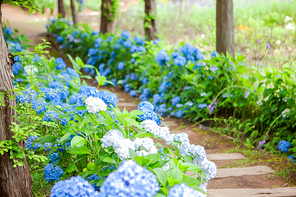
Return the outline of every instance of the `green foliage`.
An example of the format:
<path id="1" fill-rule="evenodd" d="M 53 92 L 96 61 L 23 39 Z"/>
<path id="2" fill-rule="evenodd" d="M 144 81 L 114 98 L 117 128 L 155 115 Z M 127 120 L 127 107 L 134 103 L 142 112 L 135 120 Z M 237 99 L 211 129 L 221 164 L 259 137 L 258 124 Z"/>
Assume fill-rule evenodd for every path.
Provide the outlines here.
<path id="1" fill-rule="evenodd" d="M 36 5 L 35 4 L 36 0 L 5 0 L 1 1 L 2 3 L 3 4 L 9 4 L 16 7 L 20 7 L 21 6 L 29 9 L 30 13 L 37 9 Z"/>

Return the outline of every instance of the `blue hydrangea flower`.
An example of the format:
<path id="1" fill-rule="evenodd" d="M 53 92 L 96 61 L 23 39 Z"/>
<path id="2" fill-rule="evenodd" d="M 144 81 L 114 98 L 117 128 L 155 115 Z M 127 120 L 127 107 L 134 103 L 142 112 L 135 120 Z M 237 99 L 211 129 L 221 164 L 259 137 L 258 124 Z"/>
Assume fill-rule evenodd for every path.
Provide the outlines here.
<path id="1" fill-rule="evenodd" d="M 20 63 L 18 62 L 14 63 L 13 66 L 12 71 L 14 75 L 19 75 L 19 73 L 22 69 L 22 67 Z"/>
<path id="2" fill-rule="evenodd" d="M 61 123 L 62 126 L 66 126 L 68 123 L 68 119 L 67 118 L 63 118 L 60 123 Z"/>
<path id="3" fill-rule="evenodd" d="M 154 94 L 153 97 L 153 104 L 156 105 L 160 102 L 161 98 L 159 94 Z"/>
<path id="4" fill-rule="evenodd" d="M 63 89 L 64 87 L 60 82 L 56 81 L 49 83 L 48 86 L 53 89 L 55 89 L 59 88 Z"/>
<path id="5" fill-rule="evenodd" d="M 100 93 L 99 90 L 98 90 L 94 87 L 87 85 L 83 85 L 85 86 L 81 86 L 79 92 L 82 95 L 86 98 L 91 97 L 89 96 L 95 97 L 99 97 Z"/>
<path id="6" fill-rule="evenodd" d="M 165 115 L 167 111 L 166 106 L 165 104 L 161 104 L 161 105 L 155 107 L 155 111 L 161 116 L 164 116 Z"/>
<path id="7" fill-rule="evenodd" d="M 198 53 L 196 56 L 196 60 L 200 60 L 204 59 L 204 54 L 202 53 Z"/>
<path id="8" fill-rule="evenodd" d="M 76 106 L 84 106 L 85 104 L 83 100 L 83 98 L 81 94 L 78 94 L 70 96 L 69 103 L 70 104 L 74 104 Z"/>
<path id="9" fill-rule="evenodd" d="M 49 163 L 53 163 L 54 164 L 60 159 L 59 154 L 60 153 L 54 152 L 56 153 L 52 153 L 49 157 Z"/>
<path id="10" fill-rule="evenodd" d="M 206 105 L 208 104 L 199 104 L 199 108 L 202 109 L 208 106 Z"/>
<path id="11" fill-rule="evenodd" d="M 4 31 L 4 34 L 7 34 L 11 36 L 13 33 L 13 31 L 10 27 L 6 27 Z"/>
<path id="12" fill-rule="evenodd" d="M 211 58 L 216 57 L 217 56 L 217 52 L 215 51 L 214 50 L 211 54 Z"/>
<path id="13" fill-rule="evenodd" d="M 202 193 L 196 190 L 195 189 L 188 186 L 184 183 L 182 183 L 177 185 L 176 185 L 172 187 L 169 191 L 169 193 L 167 197 L 204 197 L 206 196 Z"/>
<path id="14" fill-rule="evenodd" d="M 64 39 L 63 36 L 58 36 L 57 38 L 57 42 L 60 43 L 62 43 Z"/>
<path id="15" fill-rule="evenodd" d="M 131 42 L 127 40 L 128 41 L 124 41 L 123 44 L 123 46 L 127 48 L 131 48 L 132 44 Z"/>
<path id="16" fill-rule="evenodd" d="M 142 102 L 138 105 L 138 110 L 140 110 L 144 112 L 149 112 L 154 110 L 154 108 L 153 104 L 149 103 L 151 102 L 144 101 Z"/>
<path id="17" fill-rule="evenodd" d="M 38 99 L 33 101 L 32 103 L 32 107 L 36 112 L 37 114 L 41 114 L 43 112 L 47 111 L 47 107 L 48 103 L 44 100 L 46 99 L 40 98 Z"/>
<path id="18" fill-rule="evenodd" d="M 123 31 L 121 34 L 121 38 L 125 40 L 128 40 L 126 39 L 130 38 L 130 33 L 127 31 Z"/>
<path id="19" fill-rule="evenodd" d="M 182 111 L 181 109 L 174 113 L 174 115 L 178 118 L 182 118 L 184 115 L 183 109 Z"/>
<path id="20" fill-rule="evenodd" d="M 58 114 L 56 113 L 58 112 L 52 111 L 48 111 L 43 115 L 45 115 L 43 119 L 43 121 L 53 121 L 51 117 L 53 117 L 57 122 L 60 118 Z"/>
<path id="21" fill-rule="evenodd" d="M 291 161 L 294 162 L 294 155 L 289 155 L 288 158 L 289 159 L 293 160 Z"/>
<path id="22" fill-rule="evenodd" d="M 131 62 L 133 65 L 136 61 L 135 58 L 131 58 Z"/>
<path id="23" fill-rule="evenodd" d="M 34 146 L 33 147 L 33 142 L 37 139 L 39 138 L 35 136 L 31 136 L 27 138 L 25 145 L 25 147 L 29 149 L 30 150 L 36 150 L 40 148 L 41 146 L 41 144 L 37 142 L 37 144 L 36 142 Z"/>
<path id="24" fill-rule="evenodd" d="M 76 71 L 75 69 L 68 67 L 67 66 L 67 70 L 70 74 L 71 75 L 74 77 L 79 77 L 79 75 Z"/>
<path id="25" fill-rule="evenodd" d="M 156 176 L 148 170 L 140 166 L 135 162 L 131 160 L 123 162 L 118 168 L 115 172 L 110 173 L 107 178 L 102 185 L 100 189 L 100 197 L 116 197 L 120 196 L 131 197 L 139 196 L 152 197 L 157 194 L 160 189 Z"/>
<path id="26" fill-rule="evenodd" d="M 46 181 L 51 182 L 58 181 L 63 174 L 63 170 L 58 166 L 54 167 L 53 164 L 47 164 L 45 168 L 44 169 L 44 177 Z"/>
<path id="27" fill-rule="evenodd" d="M 177 96 L 171 99 L 171 101 L 173 106 L 176 106 L 181 100 L 182 99 L 178 96 Z"/>
<path id="28" fill-rule="evenodd" d="M 102 90 L 104 91 L 101 91 L 99 98 L 100 98 L 109 106 L 107 107 L 111 107 L 111 104 L 113 107 L 117 107 L 116 106 L 119 100 L 118 99 L 117 95 L 113 93 L 106 91 Z"/>
<path id="29" fill-rule="evenodd" d="M 136 45 L 133 45 L 130 49 L 130 51 L 132 54 L 136 52 L 138 48 Z"/>
<path id="30" fill-rule="evenodd" d="M 142 46 L 140 46 L 138 47 L 136 52 L 140 53 L 141 52 L 146 52 L 146 48 Z"/>
<path id="31" fill-rule="evenodd" d="M 62 58 L 58 57 L 60 58 L 56 58 L 55 61 L 56 66 L 54 67 L 58 70 L 62 70 L 67 67 L 66 66 L 66 65 Z"/>
<path id="32" fill-rule="evenodd" d="M 283 140 L 281 140 L 278 145 L 278 149 L 282 152 L 286 153 L 288 150 L 291 144 L 287 141 Z"/>
<path id="33" fill-rule="evenodd" d="M 95 56 L 97 53 L 96 49 L 92 48 L 89 48 L 88 53 L 90 56 Z"/>
<path id="34" fill-rule="evenodd" d="M 166 92 L 166 87 L 167 87 L 165 82 L 164 83 L 163 81 L 159 87 L 158 91 L 160 92 L 158 93 L 162 93 Z"/>
<path id="35" fill-rule="evenodd" d="M 137 91 L 135 90 L 131 90 L 129 93 L 131 97 L 136 97 L 137 95 Z"/>
<path id="36" fill-rule="evenodd" d="M 161 52 L 160 50 L 158 54 L 157 54 L 155 59 L 156 61 L 159 65 L 160 66 L 162 66 L 166 64 L 166 61 L 167 63 L 170 59 L 165 50 L 161 50 Z"/>
<path id="37" fill-rule="evenodd" d="M 111 82 L 116 86 L 117 84 L 117 80 L 118 79 L 114 78 L 110 80 L 112 81 Z"/>
<path id="38" fill-rule="evenodd" d="M 71 177 L 70 179 L 57 182 L 53 187 L 51 190 L 51 194 L 50 197 L 79 197 L 77 196 L 84 197 L 99 197 L 98 193 L 90 183 L 86 180 L 79 176 L 75 177 Z"/>
<path id="39" fill-rule="evenodd" d="M 124 63 L 123 62 L 119 62 L 117 67 L 119 71 L 120 70 L 122 70 L 126 67 L 124 67 Z"/>
<path id="40" fill-rule="evenodd" d="M 180 52 L 172 52 L 171 57 L 173 59 L 177 58 L 178 56 L 182 56 L 178 53 Z"/>
<path id="41" fill-rule="evenodd" d="M 178 56 L 178 57 L 174 59 L 174 64 L 177 66 L 183 67 L 186 63 L 186 58 L 185 58 L 182 56 Z"/>
<path id="42" fill-rule="evenodd" d="M 51 148 L 51 143 L 44 143 L 43 148 L 44 150 L 49 151 L 51 150 L 50 146 Z"/>
<path id="43" fill-rule="evenodd" d="M 145 39 L 143 39 L 141 38 L 137 36 L 133 38 L 133 41 L 137 43 L 137 45 L 145 45 Z"/>

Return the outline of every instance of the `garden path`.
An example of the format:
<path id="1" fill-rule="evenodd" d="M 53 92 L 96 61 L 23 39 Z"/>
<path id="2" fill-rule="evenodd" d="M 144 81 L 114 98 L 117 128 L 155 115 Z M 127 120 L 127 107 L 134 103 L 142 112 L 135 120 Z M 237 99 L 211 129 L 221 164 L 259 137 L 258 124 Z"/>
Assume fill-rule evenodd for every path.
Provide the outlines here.
<path id="1" fill-rule="evenodd" d="M 211 132 L 211 128 L 202 129 L 184 119 L 167 118 L 165 117 L 163 122 L 169 126 L 172 133 L 186 132 L 189 136 L 190 142 L 194 144 L 204 146 L 207 153 L 208 158 L 216 163 L 218 170 L 217 177 L 209 182 L 208 189 L 209 196 L 217 197 L 230 196 L 234 197 L 247 196 L 296 196 L 296 189 L 295 185 L 296 179 L 296 174 L 286 174 L 285 179 L 277 174 L 277 170 L 285 169 L 286 165 L 289 161 L 285 158 L 267 153 L 262 151 L 255 151 L 247 150 L 243 145 L 234 145 L 232 136 L 224 136 Z M 25 34 L 35 42 L 31 44 L 40 43 L 43 37 L 38 34 L 45 32 L 44 26 L 47 22 L 42 18 L 30 17 L 24 14 L 20 11 L 13 8 L 3 6 L 3 18 L 9 21 L 11 26 L 19 30 L 19 32 Z M 121 109 L 126 108 L 128 111 L 135 110 L 140 102 L 138 98 L 131 98 L 128 93 L 117 87 L 102 87 L 100 90 L 106 89 L 117 94 L 119 101 L 118 105 Z M 50 50 L 52 56 L 60 56 L 67 60 L 66 56 L 60 51 L 53 46 Z M 95 85 L 93 80 L 86 81 L 91 85 Z"/>

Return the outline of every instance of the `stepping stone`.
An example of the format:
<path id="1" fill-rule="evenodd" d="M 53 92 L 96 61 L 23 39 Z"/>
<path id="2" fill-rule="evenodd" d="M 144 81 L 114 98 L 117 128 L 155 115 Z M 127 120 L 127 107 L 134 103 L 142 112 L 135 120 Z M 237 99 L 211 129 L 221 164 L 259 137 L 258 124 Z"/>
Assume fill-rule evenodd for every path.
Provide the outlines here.
<path id="1" fill-rule="evenodd" d="M 208 189 L 208 191 L 207 191 L 210 197 L 230 197 L 228 196 L 235 197 L 248 197 L 252 196 L 257 197 L 281 197 L 296 196 L 296 187 L 284 187 L 284 188 L 264 189 Z"/>
<path id="2" fill-rule="evenodd" d="M 245 155 L 244 157 L 241 153 L 221 153 L 219 154 L 207 154 L 207 156 L 208 160 L 212 161 L 221 160 L 232 160 L 245 159 Z"/>
<path id="3" fill-rule="evenodd" d="M 128 103 L 121 102 L 117 103 L 117 106 L 120 107 L 137 107 L 137 105 L 133 103 Z"/>
<path id="4" fill-rule="evenodd" d="M 175 126 L 179 126 L 178 125 L 175 121 L 163 121 L 163 123 L 164 123 L 171 127 Z"/>
<path id="5" fill-rule="evenodd" d="M 235 168 L 227 168 L 219 169 L 217 170 L 217 174 L 215 178 L 223 178 L 236 176 L 249 175 L 255 175 L 268 174 L 273 172 L 273 171 L 270 167 L 266 166 L 253 166 L 255 167 L 251 167 Z"/>
<path id="6" fill-rule="evenodd" d="M 268 174 L 273 172 L 273 171 L 270 167 L 266 166 L 256 166 L 252 167 L 234 168 L 228 168 L 218 169 L 217 172 L 215 179 L 220 178 L 224 178 L 237 176 L 248 175 L 255 175 Z M 195 175 L 194 176 L 192 172 L 188 172 L 187 175 L 188 176 L 197 177 L 197 175 Z"/>

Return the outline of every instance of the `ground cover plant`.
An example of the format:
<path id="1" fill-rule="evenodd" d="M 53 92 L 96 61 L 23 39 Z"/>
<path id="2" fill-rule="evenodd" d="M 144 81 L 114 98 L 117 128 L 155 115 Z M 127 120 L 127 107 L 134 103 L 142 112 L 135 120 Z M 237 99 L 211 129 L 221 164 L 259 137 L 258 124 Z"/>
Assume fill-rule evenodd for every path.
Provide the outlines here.
<path id="1" fill-rule="evenodd" d="M 22 165 L 26 158 L 32 173 L 35 196 L 80 196 L 177 196 L 183 195 L 206 196 L 206 188 L 208 181 L 215 177 L 217 169 L 215 164 L 207 160 L 205 151 L 203 147 L 189 143 L 188 135 L 184 133 L 170 134 L 169 128 L 161 125 L 161 119 L 154 111 L 154 106 L 146 101 L 139 104 L 138 109 L 130 112 L 126 110 L 120 111 L 117 106 L 118 98 L 115 94 L 107 91 L 100 91 L 94 87 L 87 85 L 83 78 L 90 78 L 86 75 L 82 75 L 79 69 L 95 69 L 98 85 L 108 82 L 92 65 L 84 64 L 80 58 L 70 58 L 73 68 L 67 67 L 62 58 L 46 58 L 24 50 L 28 47 L 8 26 L 4 32 L 8 44 L 11 51 L 19 55 L 14 57 L 15 62 L 13 66 L 15 98 L 18 104 L 16 108 L 17 114 L 16 118 L 19 124 L 13 124 L 12 129 L 15 134 L 12 140 L 5 140 L 0 142 L 0 153 L 10 152 L 15 165 Z M 21 140 L 25 141 L 25 148 L 16 144 Z M 43 49 L 44 45 L 38 45 L 36 49 Z"/>
<path id="2" fill-rule="evenodd" d="M 228 56 L 221 56 L 215 52 L 209 53 L 204 52 L 190 44 L 181 43 L 178 48 L 171 48 L 159 40 L 148 42 L 138 36 L 131 38 L 129 32 L 123 31 L 120 36 L 108 35 L 103 35 L 93 31 L 88 27 L 84 25 L 79 28 L 71 26 L 67 21 L 54 19 L 48 25 L 48 31 L 62 50 L 73 55 L 82 54 L 86 63 L 96 67 L 102 76 L 118 85 L 122 85 L 126 92 L 130 93 L 131 97 L 139 96 L 140 100 L 145 101 L 149 100 L 154 104 L 156 112 L 162 115 L 174 116 L 180 118 L 185 117 L 198 122 L 207 120 L 224 121 L 228 126 L 221 131 L 235 135 L 236 139 L 244 139 L 245 144 L 250 147 L 263 148 L 267 150 L 287 153 L 292 160 L 295 153 L 295 134 L 294 130 L 295 98 L 293 90 L 295 86 L 295 69 L 291 66 L 286 65 L 281 68 L 262 67 L 257 65 L 253 66 L 248 66 L 243 55 L 239 55 L 235 58 Z M 97 75 L 93 68 L 87 68 L 83 70 L 93 76 Z"/>

